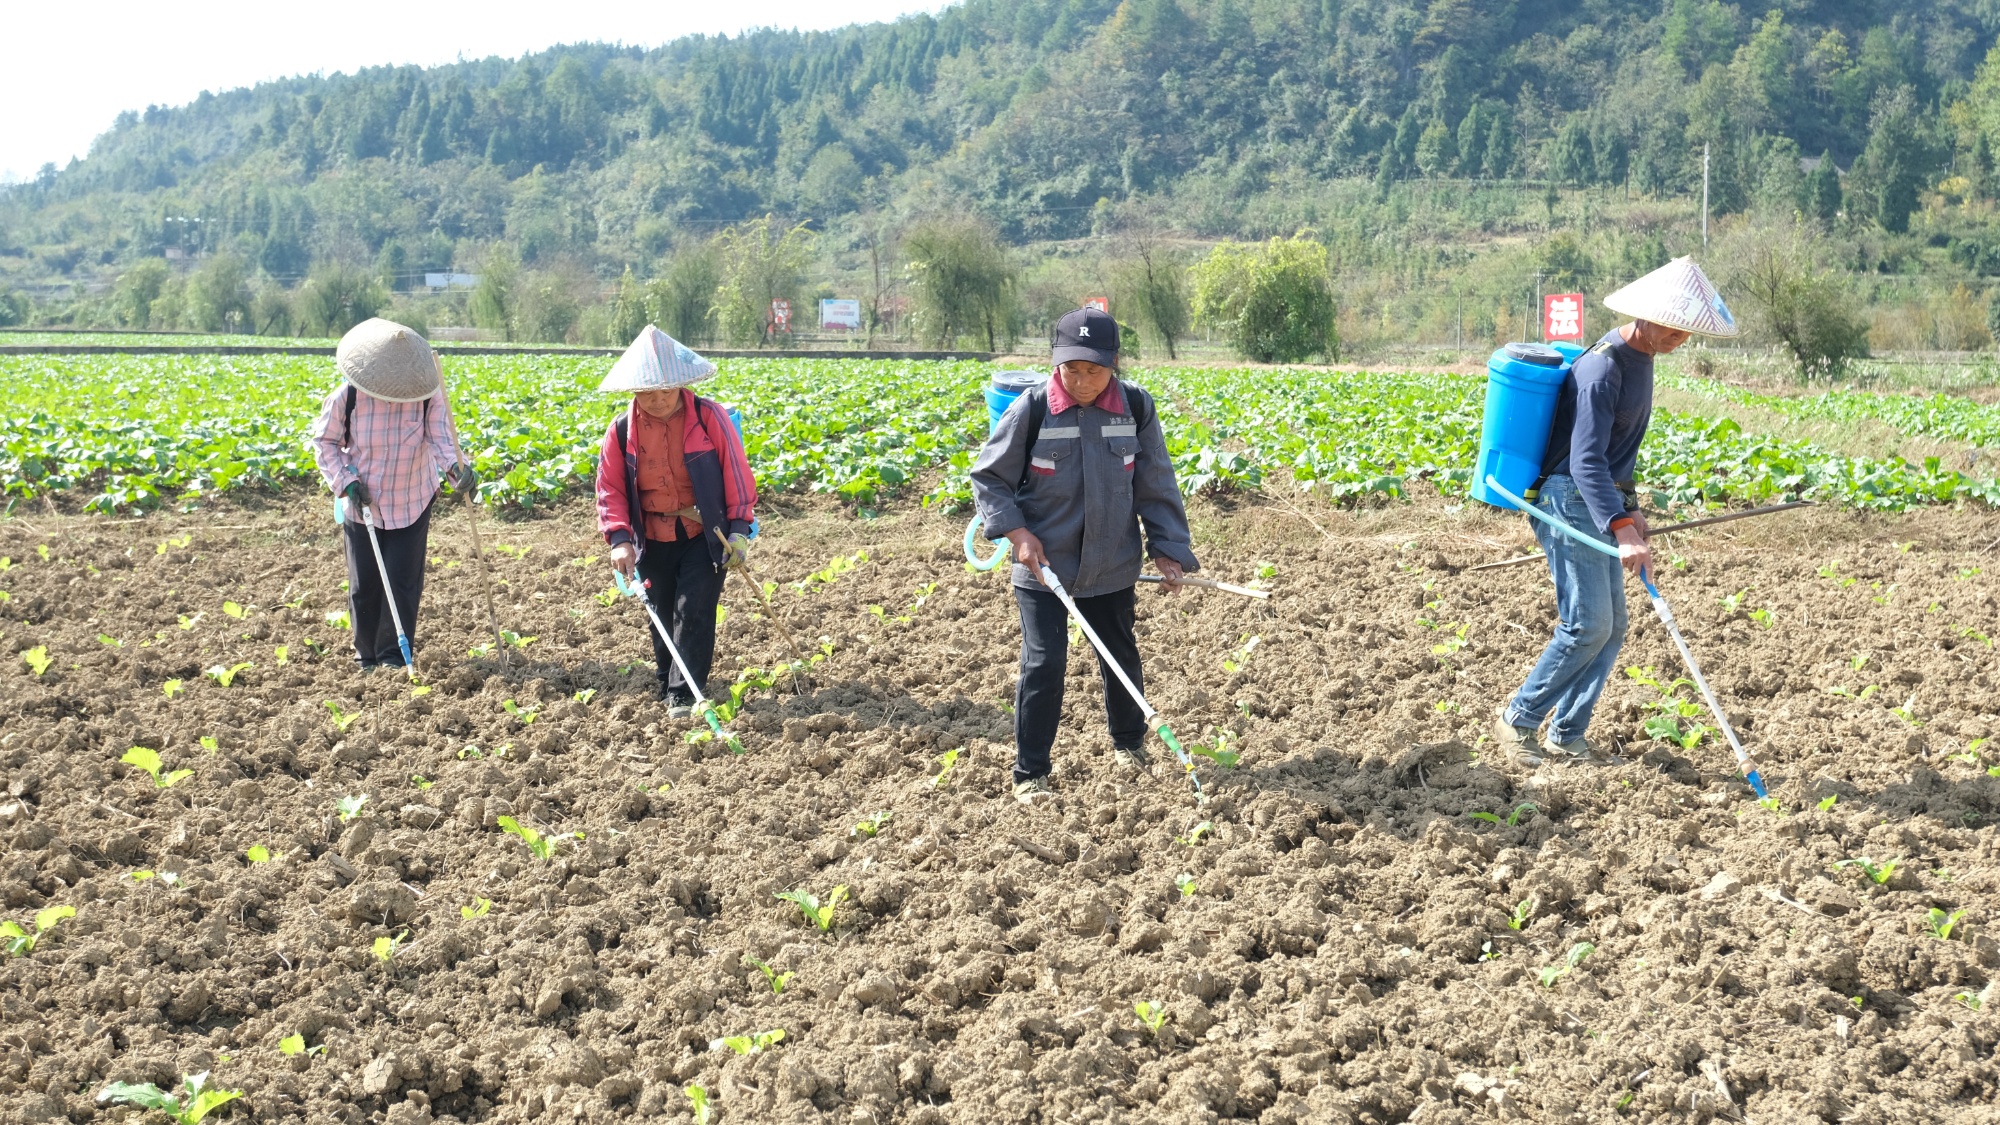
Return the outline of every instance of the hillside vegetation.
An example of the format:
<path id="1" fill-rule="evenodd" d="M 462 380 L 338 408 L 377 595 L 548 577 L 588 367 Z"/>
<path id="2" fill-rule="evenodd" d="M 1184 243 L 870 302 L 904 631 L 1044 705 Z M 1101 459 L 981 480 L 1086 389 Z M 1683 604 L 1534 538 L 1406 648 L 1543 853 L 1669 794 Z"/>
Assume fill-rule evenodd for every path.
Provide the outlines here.
<path id="1" fill-rule="evenodd" d="M 1709 154 L 1712 213 L 1799 216 L 1834 236 L 1819 252 L 1841 273 L 1873 277 L 1859 297 L 1920 313 L 1896 318 L 1909 346 L 1983 346 L 1984 277 L 2000 272 L 2000 240 L 1988 205 L 2000 112 L 2000 63 L 1988 64 L 2000 13 L 1980 2 L 1616 0 L 1557 5 L 1485 0 L 971 0 L 940 13 L 822 33 L 762 31 L 731 38 L 690 37 L 650 50 L 585 43 L 526 57 L 291 79 L 123 114 L 83 160 L 0 194 L 0 281 L 21 293 L 0 317 L 108 325 L 155 320 L 111 298 L 115 282 L 140 260 L 228 258 L 235 301 L 186 299 L 159 310 L 175 327 L 255 327 L 258 287 L 287 291 L 338 266 L 365 276 L 320 281 L 342 309 L 369 280 L 407 291 L 428 271 L 519 267 L 558 307 L 511 316 L 508 335 L 572 337 L 610 332 L 616 279 L 665 279 L 673 259 L 728 226 L 769 213 L 815 232 L 792 296 L 896 290 L 909 280 L 901 236 L 931 216 L 972 222 L 1013 251 L 1008 331 L 1034 331 L 1045 312 L 1112 283 L 1081 240 L 1142 231 L 1182 255 L 1216 241 L 1313 233 L 1348 294 L 1341 335 L 1358 341 L 1386 316 L 1428 324 L 1432 339 L 1503 336 L 1531 304 L 1536 278 L 1597 287 L 1699 246 L 1703 150 Z M 430 316 L 453 324 L 479 320 L 463 294 Z M 1422 297 L 1400 311 L 1368 302 L 1400 292 Z M 314 326 L 296 307 L 272 330 Z"/>

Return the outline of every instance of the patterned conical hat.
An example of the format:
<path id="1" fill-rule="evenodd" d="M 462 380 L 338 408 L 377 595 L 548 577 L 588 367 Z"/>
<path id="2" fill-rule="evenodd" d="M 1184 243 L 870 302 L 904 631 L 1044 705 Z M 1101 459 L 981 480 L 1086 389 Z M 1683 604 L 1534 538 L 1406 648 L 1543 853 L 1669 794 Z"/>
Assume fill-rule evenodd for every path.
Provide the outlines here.
<path id="1" fill-rule="evenodd" d="M 615 363 L 598 388 L 601 393 L 626 393 L 683 387 L 698 383 L 716 374 L 717 366 L 649 323 Z"/>
<path id="2" fill-rule="evenodd" d="M 1605 297 L 1603 304 L 1616 312 L 1661 325 L 1711 337 L 1735 337 L 1739 331 L 1735 318 L 1710 280 L 1689 257 L 1680 257 Z"/>
<path id="3" fill-rule="evenodd" d="M 386 319 L 370 318 L 351 328 L 339 341 L 336 351 L 336 367 L 350 383 L 377 399 L 392 402 L 412 402 L 426 399 L 438 391 L 440 385 L 438 361 L 428 342 L 417 331 Z"/>

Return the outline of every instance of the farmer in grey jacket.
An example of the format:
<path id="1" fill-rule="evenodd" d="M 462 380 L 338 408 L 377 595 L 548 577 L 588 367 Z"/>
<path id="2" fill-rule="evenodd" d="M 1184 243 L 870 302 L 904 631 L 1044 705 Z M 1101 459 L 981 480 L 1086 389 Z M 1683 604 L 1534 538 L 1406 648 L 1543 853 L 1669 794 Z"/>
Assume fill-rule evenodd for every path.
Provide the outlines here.
<path id="1" fill-rule="evenodd" d="M 1117 378 L 1119 326 L 1107 313 L 1085 307 L 1061 317 L 1054 334 L 1054 373 L 1048 383 L 1022 394 L 1001 417 L 973 467 L 971 478 L 986 537 L 1012 544 L 1012 584 L 1021 615 L 1023 643 L 1015 710 L 1017 756 L 1013 771 L 1015 798 L 1025 805 L 1050 794 L 1051 750 L 1061 717 L 1068 643 L 1067 610 L 1037 575 L 1044 564 L 1053 570 L 1124 671 L 1144 690 L 1135 633 L 1136 585 L 1142 566 L 1141 526 L 1166 593 L 1175 593 L 1184 574 L 1198 570 L 1185 513 L 1152 398 L 1136 385 Z M 1144 714 L 1099 656 L 1109 728 L 1120 767 L 1144 769 Z"/>

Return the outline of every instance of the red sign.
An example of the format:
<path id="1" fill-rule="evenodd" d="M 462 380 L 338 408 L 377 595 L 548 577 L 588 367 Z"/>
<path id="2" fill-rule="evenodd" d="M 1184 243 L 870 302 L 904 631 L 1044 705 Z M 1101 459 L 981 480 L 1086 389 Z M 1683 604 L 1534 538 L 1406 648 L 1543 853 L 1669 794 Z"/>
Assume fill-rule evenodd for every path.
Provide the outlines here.
<path id="1" fill-rule="evenodd" d="M 770 309 L 770 320 L 771 330 L 775 333 L 782 333 L 789 332 L 789 323 L 791 315 L 791 306 L 789 301 L 785 299 L 776 299 L 771 302 Z"/>
<path id="2" fill-rule="evenodd" d="M 1084 299 L 1081 307 L 1094 308 L 1109 316 L 1109 302 L 1107 297 L 1096 296 Z"/>
<path id="3" fill-rule="evenodd" d="M 1544 339 L 1549 340 L 1572 340 L 1581 341 L 1584 337 L 1584 298 L 1582 294 L 1545 294 Z"/>

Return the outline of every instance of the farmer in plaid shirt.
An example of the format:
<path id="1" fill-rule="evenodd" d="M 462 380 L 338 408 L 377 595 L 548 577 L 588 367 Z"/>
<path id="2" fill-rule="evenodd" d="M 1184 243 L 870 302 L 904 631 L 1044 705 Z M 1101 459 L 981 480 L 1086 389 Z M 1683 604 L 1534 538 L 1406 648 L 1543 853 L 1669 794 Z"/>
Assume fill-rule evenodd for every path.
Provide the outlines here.
<path id="1" fill-rule="evenodd" d="M 458 460 L 456 435 L 442 390 L 438 358 L 420 334 L 402 325 L 374 317 L 345 333 L 337 348 L 336 365 L 345 380 L 330 393 L 311 432 L 317 466 L 330 489 L 342 500 L 351 620 L 357 662 L 363 670 L 404 666 L 362 513 L 372 516 L 398 611 L 414 647 L 418 607 L 422 595 L 429 519 L 441 472 L 468 501 L 476 494 L 477 474 Z"/>

